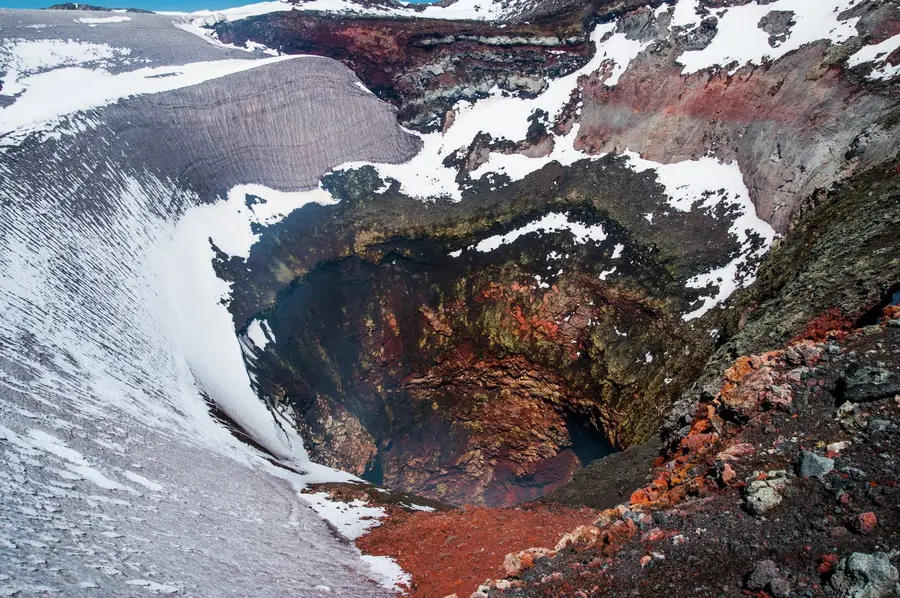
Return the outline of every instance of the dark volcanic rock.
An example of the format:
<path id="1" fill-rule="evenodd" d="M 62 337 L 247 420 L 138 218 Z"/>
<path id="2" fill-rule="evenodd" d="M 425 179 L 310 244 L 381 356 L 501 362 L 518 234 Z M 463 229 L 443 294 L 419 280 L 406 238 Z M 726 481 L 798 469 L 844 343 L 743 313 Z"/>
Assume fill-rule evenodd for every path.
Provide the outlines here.
<path id="1" fill-rule="evenodd" d="M 757 591 L 764 590 L 773 581 L 779 577 L 777 565 L 771 560 L 763 560 L 757 562 L 753 570 L 748 574 L 745 586 L 747 589 Z"/>
<path id="2" fill-rule="evenodd" d="M 863 402 L 872 401 L 900 394 L 900 373 L 891 371 L 881 368 L 865 366 L 852 368 L 852 372 L 847 374 L 841 381 L 841 395 L 844 400 L 855 402 Z"/>

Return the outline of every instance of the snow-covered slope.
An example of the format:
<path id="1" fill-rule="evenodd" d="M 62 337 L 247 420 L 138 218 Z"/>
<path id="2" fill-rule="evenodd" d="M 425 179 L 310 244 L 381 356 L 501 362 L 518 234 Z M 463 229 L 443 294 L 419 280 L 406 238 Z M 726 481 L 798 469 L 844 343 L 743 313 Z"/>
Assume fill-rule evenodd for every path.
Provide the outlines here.
<path id="1" fill-rule="evenodd" d="M 327 59 L 257 59 L 211 45 L 172 26 L 172 18 L 145 14 L 101 23 L 97 14 L 0 11 L 0 287 L 0 575 L 0 595 L 54 590 L 70 597 L 102 590 L 105 596 L 179 592 L 184 595 L 373 596 L 386 592 L 352 546 L 339 539 L 296 493 L 306 482 L 345 479 L 346 475 L 309 463 L 300 439 L 280 426 L 252 391 L 230 315 L 223 303 L 230 290 L 213 272 L 214 247 L 236 255 L 247 251 L 255 239 L 251 222 L 271 221 L 306 202 L 324 200 L 318 191 L 306 192 L 328 168 L 350 159 L 399 160 L 411 155 L 416 142 L 397 127 L 392 111 L 356 86 L 353 74 Z M 292 471 L 272 465 L 264 455 L 238 442 L 210 416 L 204 395 Z M 243 184 L 259 196 L 275 191 L 265 213 L 247 206 Z"/>
<path id="2" fill-rule="evenodd" d="M 535 0 L 458 0 L 448 4 L 419 6 L 411 5 L 403 6 L 404 2 L 361 2 L 353 0 L 301 0 L 294 3 L 280 0 L 268 0 L 263 2 L 253 3 L 243 6 L 216 11 L 208 10 L 186 13 L 168 12 L 163 14 L 175 16 L 187 16 L 208 24 L 218 21 L 240 19 L 274 12 L 296 10 L 360 16 L 492 21 L 501 21 L 516 17 L 539 6 Z"/>

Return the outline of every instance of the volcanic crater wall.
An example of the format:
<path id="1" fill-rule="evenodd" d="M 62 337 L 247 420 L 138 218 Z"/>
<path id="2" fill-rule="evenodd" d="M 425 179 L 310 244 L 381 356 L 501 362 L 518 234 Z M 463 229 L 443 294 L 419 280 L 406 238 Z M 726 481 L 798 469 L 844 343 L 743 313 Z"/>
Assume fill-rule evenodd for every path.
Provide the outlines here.
<path id="1" fill-rule="evenodd" d="M 872 66 L 851 66 L 847 60 L 861 48 L 896 36 L 900 15 L 895 2 L 857 2 L 837 17 L 856 32 L 838 41 L 814 40 L 786 53 L 798 17 L 776 5 L 759 22 L 777 59 L 759 58 L 691 70 L 688 55 L 712 48 L 729 15 L 722 8 L 744 6 L 746 2 L 699 2 L 693 15 L 682 6 L 635 7 L 624 3 L 568 3 L 556 12 L 493 31 L 485 24 L 321 16 L 295 12 L 217 24 L 218 39 L 239 44 L 251 41 L 284 51 L 320 53 L 344 61 L 381 98 L 398 106 L 402 122 L 425 133 L 452 129 L 460 100 L 477 100 L 497 91 L 526 98 L 543 92 L 546 78 L 568 74 L 587 63 L 589 49 L 620 35 L 641 48 L 623 70 L 612 54 L 595 72 L 580 77 L 566 107 L 557 115 L 535 112 L 527 132 L 518 140 L 479 134 L 443 162 L 456 171 L 462 202 L 419 201 L 373 169 L 346 169 L 325 178 L 322 185 L 342 203 L 335 207 L 307 207 L 267 230 L 246 261 L 221 260 L 219 274 L 235 283 L 232 308 L 237 326 L 265 324 L 270 334 L 246 346 L 260 392 L 293 416 L 315 458 L 394 487 L 457 503 L 509 504 L 535 497 L 563 483 L 579 465 L 570 421 L 578 418 L 616 447 L 638 444 L 654 434 L 673 401 L 694 384 L 711 354 L 743 325 L 732 310 L 713 310 L 697 320 L 690 318 L 703 294 L 689 281 L 765 244 L 752 236 L 744 247 L 735 236 L 736 214 L 727 207 L 666 210 L 668 188 L 615 154 L 634 152 L 665 165 L 714 157 L 737 164 L 758 216 L 791 239 L 791 225 L 828 198 L 820 190 L 896 159 L 898 122 L 895 84 L 871 77 Z M 586 159 L 564 166 L 554 162 L 522 178 L 480 174 L 497 154 L 545 158 L 571 133 Z M 603 40 L 587 41 L 596 22 L 616 20 Z M 858 307 L 871 300 L 871 284 L 846 299 Z M 492 236 L 508 239 L 488 253 L 477 248 Z M 579 236 L 594 225 L 604 232 L 602 241 Z M 564 219 L 565 227 L 539 227 L 549 219 Z M 750 277 L 758 264 L 756 257 L 742 266 Z"/>
<path id="2" fill-rule="evenodd" d="M 233 309 L 251 314 L 261 291 L 274 303 L 260 315 L 276 340 L 252 358 L 253 367 L 263 393 L 290 409 L 314 458 L 361 475 L 377 470 L 383 484 L 457 503 L 509 504 L 536 497 L 563 483 L 580 464 L 568 420 L 579 418 L 601 434 L 592 440 L 598 445 L 628 446 L 650 437 L 667 407 L 697 373 L 716 338 L 682 319 L 702 291 L 686 287 L 686 280 L 738 251 L 725 214 L 673 211 L 666 227 L 651 227 L 643 215 L 665 204 L 665 194 L 651 173 L 635 174 L 620 157 L 564 168 L 552 164 L 517 184 L 500 189 L 474 188 L 462 202 L 423 203 L 392 190 L 370 199 L 382 181 L 366 170 L 327 176 L 325 185 L 342 200 L 336 207 L 305 207 L 270 229 L 244 262 L 220 262 L 220 275 L 235 281 Z M 536 222 L 561 224 L 505 244 L 496 241 Z M 597 231 L 592 239 L 582 229 Z"/>

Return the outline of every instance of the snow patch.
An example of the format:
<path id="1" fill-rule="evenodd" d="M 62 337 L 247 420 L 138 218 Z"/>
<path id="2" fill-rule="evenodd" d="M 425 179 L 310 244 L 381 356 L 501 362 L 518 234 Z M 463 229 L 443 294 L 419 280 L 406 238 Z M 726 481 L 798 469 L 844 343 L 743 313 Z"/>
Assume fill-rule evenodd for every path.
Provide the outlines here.
<path id="1" fill-rule="evenodd" d="M 583 244 L 589 241 L 599 242 L 604 240 L 606 236 L 601 225 L 585 225 L 579 222 L 571 221 L 565 213 L 552 212 L 539 219 L 507 233 L 490 237 L 481 241 L 469 248 L 481 252 L 490 252 L 506 244 L 510 244 L 522 236 L 533 233 L 547 233 L 567 231 L 573 234 L 576 243 Z"/>
<path id="2" fill-rule="evenodd" d="M 84 17 L 75 19 L 75 22 L 91 26 L 95 26 L 100 24 L 119 23 L 131 21 L 131 17 L 121 16 L 113 16 L 109 17 L 103 17 L 99 18 L 91 17 Z"/>
<path id="3" fill-rule="evenodd" d="M 747 286 L 755 280 L 755 272 L 749 269 L 749 264 L 766 253 L 774 240 L 775 233 L 771 226 L 757 216 L 737 162 L 726 164 L 712 157 L 706 157 L 693 161 L 685 161 L 666 165 L 642 159 L 637 153 L 626 151 L 630 166 L 637 172 L 655 170 L 659 182 L 665 187 L 668 205 L 681 212 L 699 209 L 709 211 L 720 203 L 728 205 L 736 215 L 728 233 L 739 241 L 742 248 L 737 257 L 724 266 L 692 277 L 687 283 L 687 288 L 704 289 L 711 286 L 718 288 L 715 292 L 702 298 L 702 305 L 682 317 L 687 321 L 702 316 L 715 306 L 723 302 L 736 290 Z M 754 242 L 758 237 L 762 242 L 754 248 Z"/>
<path id="4" fill-rule="evenodd" d="M 764 5 L 753 2 L 740 6 L 734 6 L 718 12 L 718 31 L 711 43 L 705 49 L 685 52 L 676 60 L 683 65 L 683 73 L 688 74 L 712 67 L 722 67 L 737 63 L 730 71 L 730 75 L 747 64 L 759 65 L 768 60 L 775 60 L 807 44 L 824 39 L 836 45 L 858 35 L 855 26 L 859 19 L 855 17 L 843 21 L 838 18 L 841 13 L 859 4 L 863 0 L 778 0 Z M 758 27 L 759 21 L 772 11 L 789 11 L 794 13 L 794 20 L 786 40 L 774 47 L 769 44 L 769 34 Z M 695 8 L 698 0 L 680 0 L 676 8 L 676 17 L 680 23 L 689 24 L 696 23 L 697 17 L 690 21 L 686 15 Z"/>
<path id="5" fill-rule="evenodd" d="M 315 493 L 299 493 L 300 498 L 309 504 L 318 515 L 333 525 L 338 532 L 349 540 L 355 540 L 365 534 L 368 530 L 381 524 L 381 519 L 387 516 L 386 510 L 378 507 L 371 507 L 361 500 L 356 500 L 349 502 L 334 501 L 327 492 L 319 492 Z"/>
<path id="6" fill-rule="evenodd" d="M 900 47 L 900 34 L 897 34 L 877 44 L 868 45 L 863 47 L 849 58 L 847 64 L 851 68 L 867 63 L 873 63 L 883 65 L 872 70 L 867 77 L 871 80 L 886 80 L 900 75 L 900 64 L 892 65 L 886 62 L 887 57 Z"/>
<path id="7" fill-rule="evenodd" d="M 379 581 L 383 587 L 389 590 L 400 592 L 405 594 L 407 589 L 411 587 L 412 579 L 391 557 L 383 556 L 361 555 L 362 560 L 367 563 L 375 577 Z"/>
<path id="8" fill-rule="evenodd" d="M 253 319 L 247 329 L 247 335 L 254 344 L 259 350 L 264 350 L 269 342 L 269 340 L 264 331 L 258 319 Z"/>
<path id="9" fill-rule="evenodd" d="M 165 492 L 165 487 L 133 471 L 126 470 L 122 472 L 126 478 L 154 492 Z"/>

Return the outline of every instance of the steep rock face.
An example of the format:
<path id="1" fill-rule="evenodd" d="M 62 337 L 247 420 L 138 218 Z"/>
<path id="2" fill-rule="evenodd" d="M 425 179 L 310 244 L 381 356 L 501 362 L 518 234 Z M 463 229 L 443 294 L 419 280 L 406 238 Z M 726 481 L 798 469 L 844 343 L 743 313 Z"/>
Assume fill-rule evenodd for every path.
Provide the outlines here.
<path id="1" fill-rule="evenodd" d="M 487 97 L 493 89 L 528 95 L 543 91 L 549 79 L 567 74 L 584 65 L 591 53 L 589 38 L 591 25 L 599 20 L 645 4 L 636 0 L 583 2 L 567 0 L 562 2 L 516 3 L 506 9 L 507 23 L 444 20 L 440 19 L 379 18 L 292 11 L 215 24 L 215 34 L 220 41 L 244 46 L 250 41 L 289 54 L 312 54 L 335 58 L 353 69 L 369 89 L 381 98 L 397 106 L 401 123 L 421 131 L 440 130 L 451 116 L 449 112 L 460 99 L 472 100 Z"/>
<path id="2" fill-rule="evenodd" d="M 648 8 L 608 2 L 564 6 L 554 16 L 509 26 L 493 38 L 484 24 L 280 14 L 216 25 L 219 40 L 331 55 L 351 66 L 383 98 L 396 103 L 405 123 L 441 136 L 466 114 L 467 101 L 482 97 L 495 85 L 527 97 L 543 90 L 511 81 L 507 67 L 514 64 L 531 81 L 572 71 L 585 63 L 588 34 L 598 19 L 617 19 L 606 35 L 593 40 L 603 51 L 597 70 L 579 77 L 565 107 L 553 115 L 534 110 L 519 138 L 478 133 L 440 163 L 454 173 L 462 202 L 420 202 L 400 192 L 403 186 L 367 168 L 339 171 L 322 182 L 341 203 L 335 208 L 307 208 L 266 231 L 246 262 L 221 263 L 220 272 L 235 283 L 231 308 L 238 325 L 264 318 L 278 340 L 252 356 L 261 392 L 290 412 L 317 458 L 396 487 L 453 502 L 508 504 L 535 496 L 558 485 L 578 464 L 571 418 L 580 418 L 615 446 L 626 447 L 651 438 L 673 400 L 697 380 L 709 355 L 747 323 L 737 310 L 714 310 L 696 321 L 684 321 L 702 296 L 688 281 L 762 245 L 760 238 L 743 247 L 736 237 L 737 214 L 722 206 L 704 210 L 697 197 L 686 211 L 665 208 L 677 188 L 662 187 L 614 154 L 638 150 L 643 158 L 669 164 L 711 155 L 738 165 L 757 214 L 787 236 L 783 244 L 804 244 L 805 233 L 790 230 L 807 212 L 830 201 L 821 190 L 850 177 L 883 185 L 897 153 L 897 101 L 893 82 L 872 77 L 873 67 L 849 64 L 859 49 L 897 34 L 898 10 L 894 3 L 868 2 L 839 15 L 847 31 L 832 42 L 814 39 L 783 53 L 795 30 L 795 17 L 774 7 L 756 23 L 777 60 L 761 55 L 698 66 L 695 55 L 715 46 L 729 13 L 747 2 L 699 2 L 692 16 L 681 6 Z M 543 160 L 570 142 L 589 159 L 550 163 L 524 176 L 490 171 L 497 155 Z M 820 295 L 824 312 L 838 300 L 863 311 L 890 268 L 883 260 L 853 292 Z M 519 233 L 552 216 L 583 228 L 600 225 L 605 239 L 584 243 L 571 231 Z M 794 301 L 762 323 L 755 334 L 764 339 L 781 322 L 807 322 L 807 314 Z M 813 256 L 801 255 L 797 263 L 770 262 L 769 273 L 804 267 Z M 492 236 L 510 239 L 488 253 L 476 248 Z M 876 215 L 855 214 L 867 235 Z M 753 258 L 739 269 L 750 278 L 758 262 Z M 812 284 L 826 281 L 817 265 Z"/>
<path id="3" fill-rule="evenodd" d="M 622 20 L 622 28 L 651 43 L 650 49 L 635 60 L 613 88 L 604 86 L 605 73 L 599 73 L 584 83 L 578 145 L 590 152 L 636 151 L 649 160 L 674 162 L 711 153 L 726 161 L 738 160 L 759 215 L 784 234 L 802 201 L 817 189 L 877 164 L 897 151 L 897 103 L 895 84 L 865 81 L 866 69 L 844 70 L 839 65 L 866 43 L 878 43 L 900 32 L 900 8 L 889 2 L 870 12 L 856 11 L 865 17 L 856 25 L 862 35 L 837 46 L 822 40 L 793 52 L 776 61 L 734 69 L 681 74 L 685 67 L 676 60 L 687 50 L 695 50 L 694 36 L 684 33 L 663 39 L 645 34 L 650 11 L 639 11 Z"/>
<path id="4" fill-rule="evenodd" d="M 757 282 L 737 299 L 737 307 L 722 323 L 728 339 L 715 351 L 692 389 L 684 395 L 668 418 L 663 430 L 665 438 L 675 442 L 687 433 L 697 402 L 714 395 L 723 383 L 723 375 L 728 363 L 738 356 L 770 350 L 792 339 L 821 339 L 826 331 L 849 329 L 859 322 L 864 322 L 892 299 L 900 283 L 900 265 L 895 224 L 900 218 L 900 188 L 897 177 L 897 165 L 886 166 L 855 176 L 828 192 L 819 193 L 805 208 L 805 213 L 788 236 L 770 254 L 762 266 Z"/>
<path id="5" fill-rule="evenodd" d="M 338 59 L 354 70 L 370 90 L 381 98 L 398 106 L 402 124 L 422 130 L 439 129 L 444 123 L 445 113 L 460 99 L 484 98 L 495 87 L 508 91 L 534 94 L 544 89 L 547 79 L 571 72 L 588 61 L 590 49 L 585 31 L 576 23 L 561 23 L 555 27 L 521 24 L 498 29 L 495 24 L 436 20 L 399 20 L 321 15 L 293 11 L 285 14 L 277 13 L 247 20 L 220 23 L 215 30 L 222 42 L 242 44 L 251 41 L 291 54 L 316 54 Z"/>
<path id="6" fill-rule="evenodd" d="M 272 302 L 262 315 L 277 341 L 254 356 L 254 368 L 263 392 L 290 409 L 315 458 L 396 487 L 452 502 L 507 504 L 535 497 L 567 480 L 580 463 L 579 439 L 585 422 L 617 446 L 627 446 L 652 436 L 667 406 L 696 374 L 697 363 L 714 348 L 714 337 L 682 319 L 701 291 L 687 288 L 686 280 L 726 259 L 736 250 L 727 213 L 672 212 L 668 227 L 651 227 L 643 215 L 666 201 L 652 173 L 635 173 L 619 158 L 608 158 L 599 167 L 588 162 L 566 170 L 552 164 L 519 184 L 489 192 L 475 190 L 465 202 L 424 204 L 391 190 L 370 202 L 369 197 L 380 182 L 364 170 L 327 178 L 328 187 L 344 199 L 336 207 L 306 207 L 271 229 L 244 264 L 221 262 L 220 273 L 236 282 L 233 309 L 254 315 L 259 298 Z M 600 232 L 595 240 L 582 238 L 568 229 L 527 234 L 509 244 L 490 241 L 549 218 Z M 596 435 L 584 443 L 602 452 L 605 441 Z M 645 233 L 639 242 L 624 224 Z M 705 239 L 693 234 L 699 227 L 709 232 Z"/>

